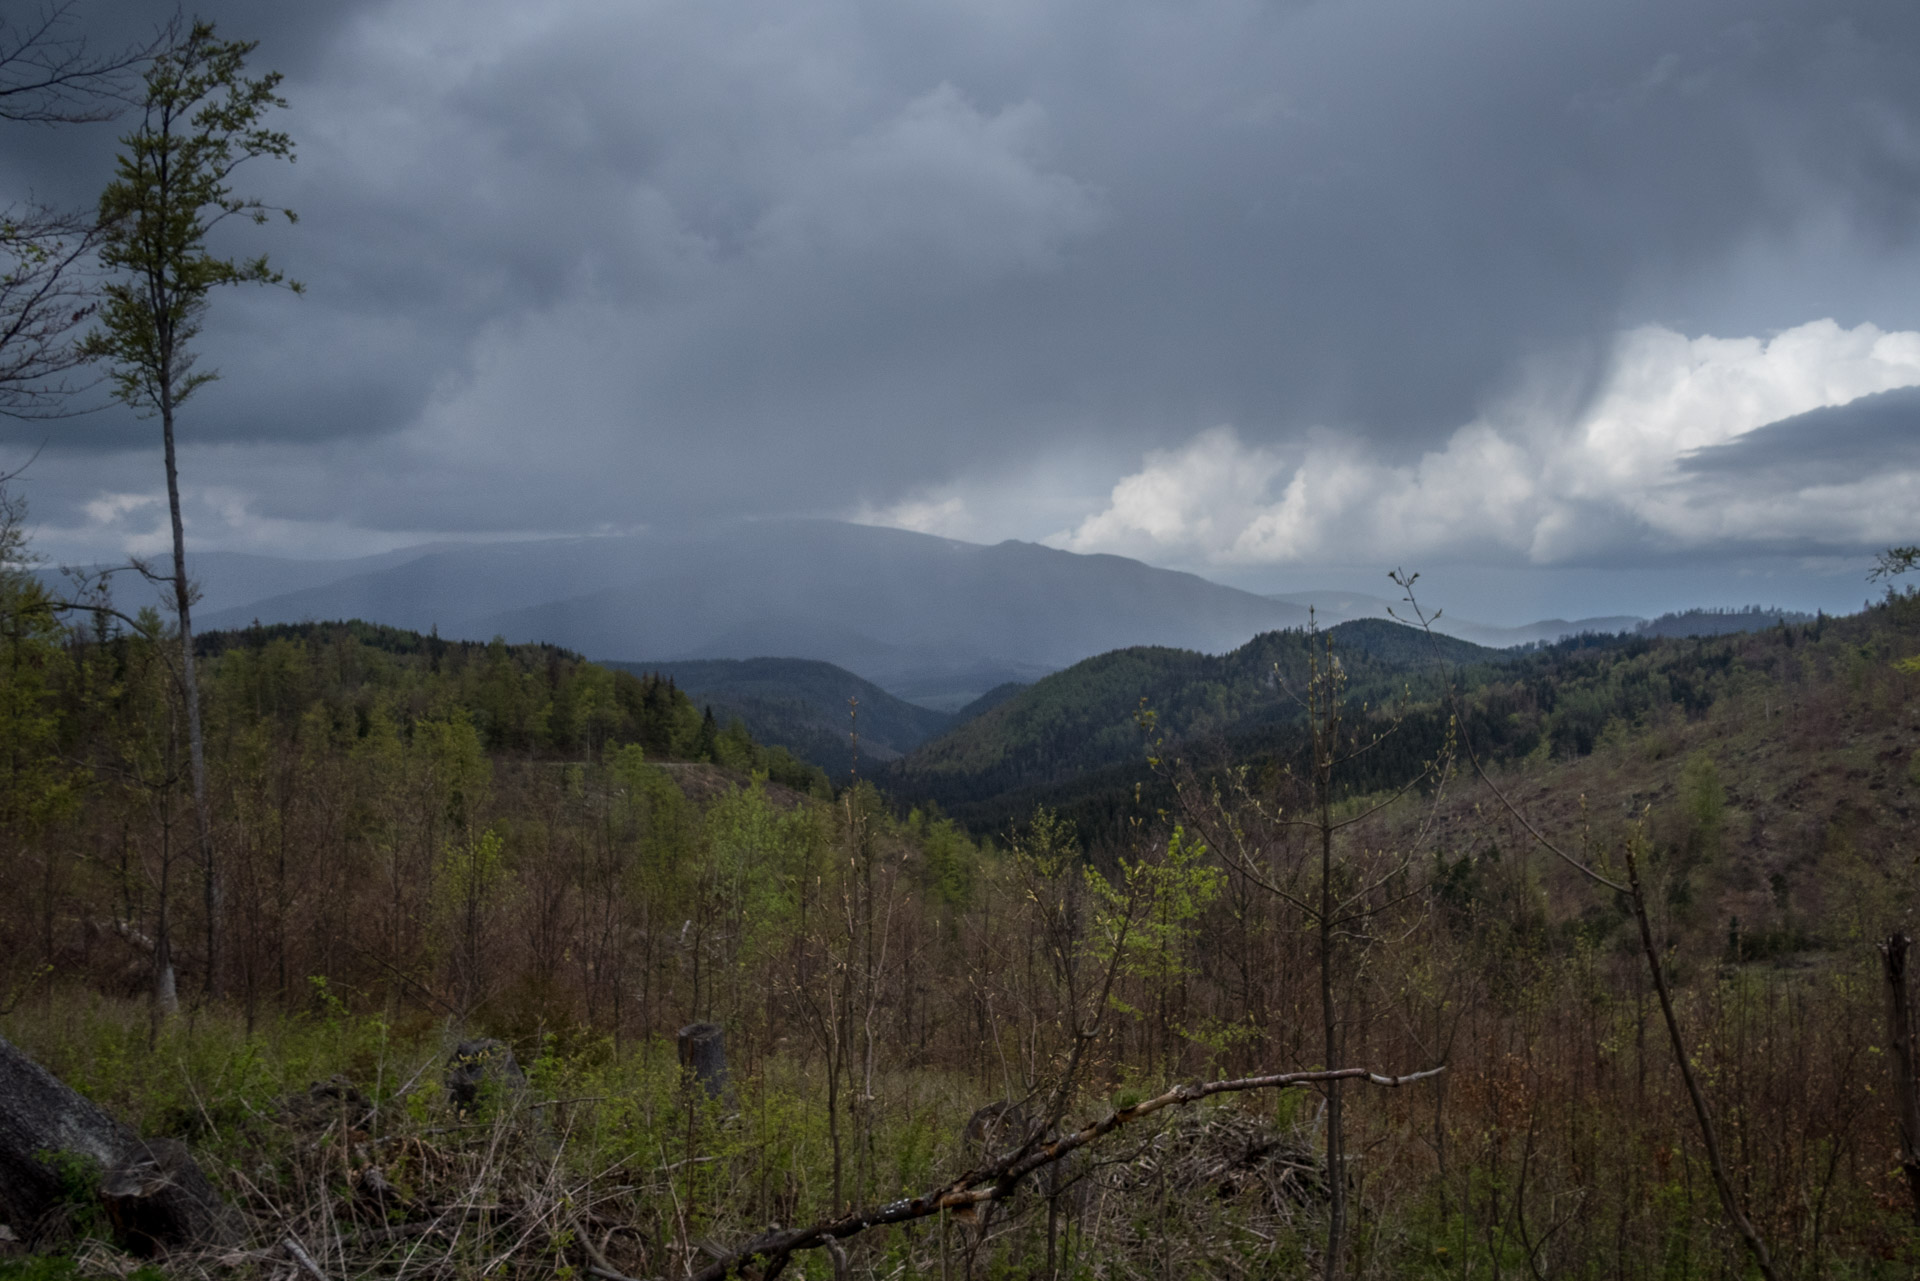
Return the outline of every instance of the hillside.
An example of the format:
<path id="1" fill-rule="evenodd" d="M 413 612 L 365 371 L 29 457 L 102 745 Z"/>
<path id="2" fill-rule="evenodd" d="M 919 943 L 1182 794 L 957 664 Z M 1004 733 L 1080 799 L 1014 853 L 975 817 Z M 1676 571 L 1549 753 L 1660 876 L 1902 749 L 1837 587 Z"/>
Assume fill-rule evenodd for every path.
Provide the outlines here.
<path id="1" fill-rule="evenodd" d="M 1297 630 L 1265 633 L 1232 652 L 1216 656 L 1178 649 L 1137 647 L 1104 654 L 1037 681 L 907 755 L 885 777 L 886 785 L 907 797 L 933 802 L 987 831 L 1015 816 L 1014 810 L 1065 791 L 1106 790 L 1137 772 L 1145 753 L 1138 717 L 1144 707 L 1154 713 L 1155 733 L 1174 743 L 1227 743 L 1294 720 L 1299 710 L 1287 691 L 1301 688 L 1314 644 L 1330 642 L 1343 665 L 1355 702 L 1387 702 L 1414 688 L 1432 693 L 1436 661 L 1476 670 L 1510 662 L 1511 655 L 1385 620 L 1363 619 L 1337 625 L 1318 636 Z"/>
<path id="2" fill-rule="evenodd" d="M 786 786 L 826 794 L 827 777 L 814 765 L 740 727 L 722 725 L 664 676 L 616 670 L 552 645 L 461 641 L 355 620 L 342 622 L 265 625 L 196 635 L 196 651 L 208 664 L 208 684 L 219 695 L 290 733 L 318 707 L 333 721 L 352 720 L 360 735 L 375 717 L 385 717 L 403 734 L 420 722 L 460 715 L 485 750 L 539 758 L 594 757 L 633 744 L 654 760 L 719 764 L 744 773 L 757 771 Z"/>
<path id="3" fill-rule="evenodd" d="M 1669 613 L 1642 623 L 1633 629 L 1637 635 L 1667 637 L 1707 637 L 1750 632 L 1783 625 L 1802 625 L 1814 622 L 1816 615 L 1755 605 L 1740 609 L 1696 609 Z"/>
<path id="4" fill-rule="evenodd" d="M 1146 741 L 1135 720 L 1142 706 L 1153 709 L 1162 754 L 1207 761 L 1238 760 L 1281 769 L 1297 764 L 1303 741 L 1299 707 L 1270 677 L 1276 661 L 1289 687 L 1302 683 L 1302 633 L 1278 633 L 1222 657 L 1140 649 L 1101 656 L 1051 677 L 907 756 L 887 777 L 901 795 L 937 805 L 979 832 L 998 831 L 1040 803 L 1059 809 L 1086 831 L 1112 832 L 1124 821 L 1137 794 L 1166 800 L 1146 762 Z M 1455 710 L 1480 749 L 1496 762 L 1534 755 L 1572 759 L 1670 707 L 1696 717 L 1755 678 L 1751 663 L 1771 672 L 1778 648 L 1825 636 L 1834 620 L 1816 620 L 1709 636 L 1586 635 L 1532 648 L 1494 651 L 1447 639 L 1435 650 L 1421 633 L 1381 619 L 1342 624 L 1325 632 L 1345 666 L 1349 704 L 1398 721 L 1386 745 L 1353 764 L 1344 787 L 1362 792 L 1404 774 L 1443 749 Z M 1446 686 L 1458 692 L 1457 710 L 1436 701 Z M 1870 614 L 1884 636 L 1890 604 Z"/>
<path id="5" fill-rule="evenodd" d="M 710 706 L 722 721 L 738 717 L 757 741 L 784 747 L 798 757 L 825 770 L 836 783 L 844 782 L 855 763 L 849 732 L 857 727 L 862 772 L 896 759 L 953 724 L 953 716 L 903 701 L 848 671 L 823 661 L 760 657 L 746 660 L 698 660 L 645 664 L 611 662 L 608 667 L 666 678 L 695 702 Z M 858 699 L 858 722 L 850 720 L 849 698 Z"/>
<path id="6" fill-rule="evenodd" d="M 1586 617 L 1573 620 L 1553 618 L 1515 625 L 1492 625 L 1460 618 L 1447 612 L 1433 622 L 1434 631 L 1489 648 L 1506 648 L 1525 644 L 1552 643 L 1576 635 L 1631 632 L 1646 621 L 1637 615 L 1618 615 Z M 1321 591 L 1272 594 L 1271 599 L 1314 609 L 1321 627 L 1364 618 L 1387 619 L 1391 614 L 1406 615 L 1405 602 L 1364 593 Z"/>

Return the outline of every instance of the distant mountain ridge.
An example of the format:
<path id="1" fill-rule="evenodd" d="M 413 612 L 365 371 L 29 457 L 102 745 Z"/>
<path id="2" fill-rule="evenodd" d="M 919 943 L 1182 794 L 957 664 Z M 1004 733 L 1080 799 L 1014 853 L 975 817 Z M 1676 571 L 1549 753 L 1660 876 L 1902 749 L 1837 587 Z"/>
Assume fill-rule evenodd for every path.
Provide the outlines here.
<path id="1" fill-rule="evenodd" d="M 1729 635 L 1779 625 L 1812 622 L 1813 614 L 1751 604 L 1740 608 L 1700 608 L 1671 612 L 1651 620 L 1637 615 L 1594 616 L 1571 620 L 1553 618 L 1515 626 L 1494 626 L 1443 615 L 1433 621 L 1434 631 L 1492 648 L 1547 644 L 1580 635 L 1635 635 L 1673 637 Z M 1271 599 L 1312 609 L 1322 627 L 1363 618 L 1407 618 L 1407 608 L 1377 596 L 1324 590 L 1271 595 Z"/>
<path id="2" fill-rule="evenodd" d="M 895 529 L 796 519 L 600 538 L 568 539 L 442 548 L 272 596 L 203 607 L 199 620 L 208 627 L 355 617 L 460 638 L 551 642 L 599 659 L 640 663 L 773 656 L 823 660 L 856 673 L 900 697 L 950 711 L 1008 680 L 1026 682 L 1095 654 L 1130 645 L 1155 644 L 1213 652 L 1232 650 L 1257 633 L 1305 623 L 1305 609 L 1122 557 L 1078 554 L 1011 540 L 989 547 Z"/>
<path id="3" fill-rule="evenodd" d="M 1011 540 L 990 547 L 896 529 L 818 520 L 778 520 L 657 531 L 622 536 L 426 546 L 340 561 L 293 560 L 221 552 L 197 553 L 189 564 L 204 593 L 195 620 L 203 629 L 355 618 L 459 639 L 547 642 L 606 661 L 646 664 L 773 657 L 827 662 L 909 702 L 951 714 L 1003 685 L 1025 685 L 1095 654 L 1143 645 L 1224 655 L 1262 633 L 1305 625 L 1311 608 L 1322 625 L 1385 616 L 1392 603 L 1363 593 L 1309 592 L 1269 598 L 1117 556 L 1083 555 Z M 1651 624 L 1626 616 L 1547 621 L 1516 628 L 1491 628 L 1442 616 L 1436 630 L 1497 648 L 1652 626 L 1717 634 L 1800 616 L 1750 611 L 1695 611 Z M 124 574 L 115 583 L 123 602 L 136 607 L 158 597 L 152 586 Z M 909 736 L 875 739 L 876 750 L 906 750 Z M 805 682 L 778 698 L 807 700 Z"/>
<path id="4" fill-rule="evenodd" d="M 1432 623 L 1436 632 L 1492 648 L 1506 648 L 1523 644 L 1552 643 L 1566 637 L 1585 634 L 1614 634 L 1633 630 L 1647 620 L 1633 615 L 1600 616 L 1571 620 L 1554 618 L 1513 626 L 1495 626 L 1456 618 L 1445 612 Z M 1405 620 L 1409 609 L 1401 603 L 1369 594 L 1321 590 L 1307 592 L 1274 594 L 1271 599 L 1313 609 L 1322 627 L 1364 618 L 1387 619 L 1395 615 Z"/>

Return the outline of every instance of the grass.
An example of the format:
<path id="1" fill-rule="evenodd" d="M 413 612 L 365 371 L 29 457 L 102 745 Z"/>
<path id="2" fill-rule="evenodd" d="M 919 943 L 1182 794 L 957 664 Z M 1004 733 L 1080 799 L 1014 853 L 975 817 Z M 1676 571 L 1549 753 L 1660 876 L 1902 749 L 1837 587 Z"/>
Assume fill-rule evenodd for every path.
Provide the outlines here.
<path id="1" fill-rule="evenodd" d="M 496 1088 L 472 1115 L 455 1111 L 440 1082 L 455 1033 L 441 1024 L 352 1015 L 321 998 L 308 1013 L 254 1024 L 203 1009 L 168 1023 L 149 1050 L 143 1006 L 65 990 L 5 1019 L 5 1034 L 63 1078 L 147 1134 L 186 1139 L 221 1192 L 247 1213 L 249 1237 L 226 1251 L 163 1260 L 167 1276 L 227 1276 L 235 1268 L 288 1267 L 283 1241 L 295 1240 L 329 1277 L 579 1276 L 593 1264 L 633 1277 L 676 1276 L 768 1227 L 805 1223 L 833 1212 L 833 1151 L 819 1059 L 786 1052 L 766 1058 L 718 1100 L 688 1095 L 671 1045 L 661 1041 L 621 1053 L 592 1035 L 539 1037 L 514 1046 L 527 1078 L 523 1088 Z M 1056 1245 L 1066 1275 L 1160 1274 L 1173 1251 L 1186 1265 L 1241 1273 L 1257 1259 L 1298 1258 L 1313 1238 L 1311 1210 L 1260 1191 L 1258 1178 L 1228 1197 L 1206 1189 L 1158 1187 L 1125 1162 L 1082 1169 L 1083 1190 L 1069 1196 Z M 982 1091 L 969 1080 L 924 1068 L 878 1079 L 869 1159 L 863 1159 L 853 1118 L 842 1115 L 844 1200 L 875 1203 L 923 1191 L 978 1159 L 958 1138 Z M 933 1222 L 867 1234 L 848 1243 L 859 1272 L 907 1277 L 972 1275 L 1025 1275 L 1046 1255 L 1046 1196 L 1028 1191 L 978 1225 Z M 136 1264 L 97 1239 L 101 1225 L 79 1223 L 57 1256 L 8 1260 L 0 1277 L 133 1276 Z M 1129 1152 L 1167 1151 L 1194 1169 L 1209 1168 L 1164 1133 L 1133 1137 Z M 788 1275 L 831 1276 L 832 1259 L 821 1251 L 796 1257 Z"/>

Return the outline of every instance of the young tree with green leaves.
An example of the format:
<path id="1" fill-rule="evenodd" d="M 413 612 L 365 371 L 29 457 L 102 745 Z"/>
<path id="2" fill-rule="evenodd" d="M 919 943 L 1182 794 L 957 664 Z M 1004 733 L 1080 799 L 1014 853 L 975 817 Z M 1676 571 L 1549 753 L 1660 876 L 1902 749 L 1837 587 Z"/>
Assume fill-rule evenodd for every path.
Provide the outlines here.
<path id="1" fill-rule="evenodd" d="M 249 78 L 245 64 L 256 43 L 219 40 L 211 23 L 195 21 L 152 59 L 146 73 L 140 126 L 124 137 L 115 177 L 100 198 L 101 264 L 109 274 L 97 326 L 82 345 L 88 355 L 108 363 L 114 396 L 138 412 L 161 421 L 172 540 L 172 573 L 152 577 L 171 586 L 181 649 L 180 683 L 185 709 L 206 914 L 206 989 L 219 989 L 220 878 L 211 839 L 205 760 L 191 621 L 192 590 L 186 567 L 176 451 L 176 411 L 195 391 L 217 377 L 216 371 L 195 368 L 194 338 L 199 334 L 214 287 L 258 283 L 301 290 L 261 257 L 238 260 L 211 253 L 207 239 L 218 225 L 236 217 L 260 224 L 276 212 L 293 221 L 294 213 L 233 192 L 231 177 L 241 164 L 259 157 L 293 159 L 292 139 L 261 124 L 268 110 L 287 105 L 277 94 L 279 73 Z"/>

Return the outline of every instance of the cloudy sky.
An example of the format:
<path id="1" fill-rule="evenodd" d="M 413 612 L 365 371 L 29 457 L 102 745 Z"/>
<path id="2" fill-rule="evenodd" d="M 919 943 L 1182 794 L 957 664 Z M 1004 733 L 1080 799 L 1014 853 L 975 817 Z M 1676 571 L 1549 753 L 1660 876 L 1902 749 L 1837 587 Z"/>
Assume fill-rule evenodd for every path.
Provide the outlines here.
<path id="1" fill-rule="evenodd" d="M 292 5 L 225 0 L 202 6 L 226 34 L 260 40 L 254 66 L 281 69 L 299 161 L 242 170 L 240 188 L 299 210 L 297 227 L 232 228 L 224 247 L 273 255 L 309 292 L 229 291 L 217 298 L 201 348 L 223 375 L 182 412 L 183 470 L 193 545 L 308 556 L 357 554 L 425 541 L 623 530 L 699 519 L 808 514 L 1135 556 L 1261 590 L 1384 586 L 1388 566 L 1420 567 L 1455 610 L 1492 621 L 1716 604 L 1858 605 L 1872 549 L 1919 536 L 1920 344 L 1920 9 L 1906 1 L 1653 0 L 1100 0 L 402 0 Z M 72 560 L 153 547 L 165 520 L 155 425 L 112 408 L 59 423 L 0 423 L 0 470 L 43 447 L 24 481 L 42 551 Z M 110 173 L 112 125 L 0 131 L 0 194 L 89 202 Z M 150 30 L 165 5 L 77 0 L 74 11 L 103 48 Z"/>

